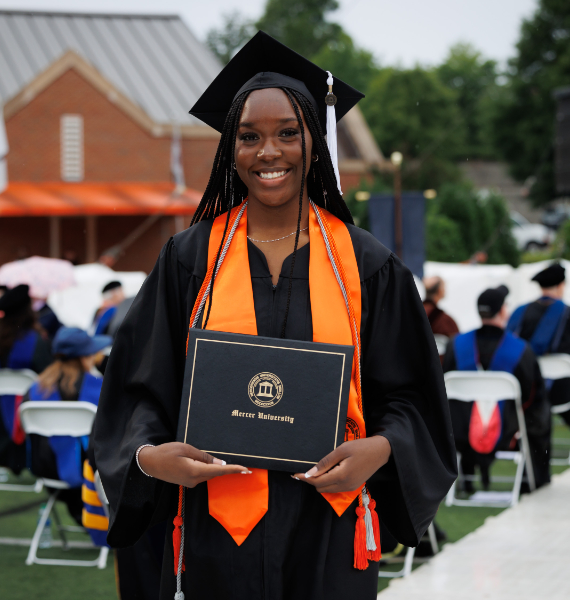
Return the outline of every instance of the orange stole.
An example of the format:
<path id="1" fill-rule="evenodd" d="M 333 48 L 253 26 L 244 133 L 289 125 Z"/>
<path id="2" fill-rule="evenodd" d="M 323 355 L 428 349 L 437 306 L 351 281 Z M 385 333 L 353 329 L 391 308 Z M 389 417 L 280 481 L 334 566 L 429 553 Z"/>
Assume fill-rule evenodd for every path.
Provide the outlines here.
<path id="1" fill-rule="evenodd" d="M 241 218 L 225 258 L 214 282 L 214 297 L 207 328 L 212 330 L 257 335 L 257 331 L 247 247 L 247 207 Z M 313 326 L 313 340 L 317 342 L 354 345 L 347 308 L 332 266 L 314 209 L 311 206 L 309 218 L 310 253 L 309 280 Z M 252 475 L 227 475 L 208 480 L 209 511 L 224 527 L 239 546 L 268 510 L 268 476 L 266 470 L 252 468 Z M 360 278 L 350 235 L 344 223 L 323 209 L 319 209 L 329 237 L 333 236 L 337 252 L 336 261 L 339 265 L 351 302 L 355 322 L 359 332 L 361 315 Z M 360 386 L 357 355 L 355 350 L 349 399 L 348 417 L 358 428 L 360 437 L 365 437 L 365 427 L 358 392 Z M 210 236 L 208 258 L 209 269 L 196 303 L 202 298 L 208 284 L 225 226 L 226 214 L 215 219 Z M 355 491 L 323 495 L 340 517 L 360 492 L 361 486 Z M 232 209 L 229 229 L 241 207 Z M 208 300 L 203 313 L 207 313 Z"/>

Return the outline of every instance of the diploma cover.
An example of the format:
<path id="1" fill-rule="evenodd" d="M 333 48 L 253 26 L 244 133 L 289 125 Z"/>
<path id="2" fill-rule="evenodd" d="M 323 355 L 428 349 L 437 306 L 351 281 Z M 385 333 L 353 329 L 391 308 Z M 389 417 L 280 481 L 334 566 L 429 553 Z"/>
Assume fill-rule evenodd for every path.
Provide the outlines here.
<path id="1" fill-rule="evenodd" d="M 344 441 L 354 347 L 350 346 L 289 340 L 195 329 L 190 329 L 177 438 L 229 463 L 251 467 L 304 473 Z"/>

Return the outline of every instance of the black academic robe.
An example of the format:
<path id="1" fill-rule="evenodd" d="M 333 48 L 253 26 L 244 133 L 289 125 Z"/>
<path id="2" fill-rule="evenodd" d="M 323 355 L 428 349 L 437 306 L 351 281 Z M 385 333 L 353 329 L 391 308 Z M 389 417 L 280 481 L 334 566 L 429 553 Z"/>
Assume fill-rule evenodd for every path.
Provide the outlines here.
<path id="1" fill-rule="evenodd" d="M 540 321 L 551 302 L 546 298 L 542 298 L 529 305 L 524 314 L 519 336 L 527 341 L 531 339 Z M 570 400 L 570 378 L 555 380 L 548 394 L 549 398 L 552 405 L 567 404 Z M 559 342 L 556 348 L 551 348 L 550 352 L 570 354 L 570 319 L 567 319 Z M 560 415 L 570 426 L 570 410 Z"/>
<path id="2" fill-rule="evenodd" d="M 160 599 L 172 599 L 175 589 L 171 525 L 177 509 L 177 487 L 143 475 L 134 461 L 135 450 L 144 443 L 159 444 L 174 440 L 179 411 L 189 317 L 206 272 L 209 235 L 212 221 L 203 221 L 169 240 L 118 332 L 107 368 L 92 439 L 95 458 L 111 507 L 109 543 L 117 547 L 132 545 L 152 523 L 168 520 Z M 348 225 L 355 251 L 362 286 L 362 386 L 367 435 L 383 434 L 392 444 L 392 458 L 368 483 L 382 519 L 394 536 L 406 545 L 416 545 L 436 513 L 439 504 L 456 476 L 456 458 L 440 362 L 429 325 L 410 271 L 367 232 Z M 357 597 L 364 600 L 376 597 L 377 567 L 375 562 L 364 572 L 352 568 L 356 503 L 340 517 L 313 487 L 291 478 L 288 473 L 269 471 L 269 511 L 240 547 L 208 512 L 206 483 L 186 492 L 186 570 L 183 577 L 183 590 L 195 600 L 312 600 Z M 291 257 L 285 259 L 279 281 L 274 289 L 264 254 L 250 242 L 248 248 L 258 334 L 279 338 L 285 310 Z M 286 339 L 312 340 L 312 317 L 308 277 L 310 244 L 297 251 Z"/>
<path id="3" fill-rule="evenodd" d="M 527 345 L 513 373 L 520 383 L 521 398 L 537 487 L 550 482 L 550 435 L 551 429 L 550 406 L 545 393 L 544 383 L 537 360 L 529 344 Z M 465 475 L 472 474 L 474 464 L 478 464 L 482 470 L 485 483 L 487 470 L 494 458 L 494 453 L 487 455 L 478 454 L 470 448 L 468 438 L 470 412 L 472 405 L 461 402 L 453 402 L 451 414 L 457 449 L 462 453 L 464 471 Z M 484 370 L 488 369 L 494 354 L 504 334 L 504 330 L 496 326 L 485 325 L 476 332 L 476 340 L 480 363 Z M 506 403 L 503 413 L 503 431 L 497 450 L 507 450 L 513 444 L 513 436 L 519 430 L 514 403 Z M 443 364 L 443 372 L 456 370 L 454 339 L 447 346 Z"/>

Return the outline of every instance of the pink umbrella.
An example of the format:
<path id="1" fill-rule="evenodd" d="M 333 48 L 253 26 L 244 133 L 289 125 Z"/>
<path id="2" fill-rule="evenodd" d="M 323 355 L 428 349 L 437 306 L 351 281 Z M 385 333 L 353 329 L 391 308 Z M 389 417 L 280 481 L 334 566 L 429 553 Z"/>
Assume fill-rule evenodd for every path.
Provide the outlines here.
<path id="1" fill-rule="evenodd" d="M 11 288 L 21 284 L 26 284 L 30 286 L 30 297 L 45 299 L 51 292 L 62 290 L 75 284 L 74 271 L 73 266 L 69 261 L 57 259 L 34 256 L 27 259 L 7 263 L 0 267 L 0 285 L 5 285 Z"/>

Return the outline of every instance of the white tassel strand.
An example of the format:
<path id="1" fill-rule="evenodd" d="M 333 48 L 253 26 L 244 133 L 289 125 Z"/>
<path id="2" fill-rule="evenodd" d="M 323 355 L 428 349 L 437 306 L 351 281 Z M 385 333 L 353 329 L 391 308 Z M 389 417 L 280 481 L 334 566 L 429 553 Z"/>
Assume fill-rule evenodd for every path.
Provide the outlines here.
<path id="1" fill-rule="evenodd" d="M 365 489 L 363 489 L 362 494 L 363 504 L 365 508 L 365 517 L 364 515 L 366 530 L 366 545 L 368 551 L 375 551 L 377 547 L 375 542 L 374 535 L 371 513 L 369 509 L 369 504 L 370 500 L 368 495 Z"/>
<path id="2" fill-rule="evenodd" d="M 337 186 L 340 193 L 342 195 L 338 165 L 337 137 L 336 122 L 336 112 L 335 110 L 336 98 L 332 92 L 333 81 L 333 77 L 330 71 L 327 71 L 328 76 L 327 80 L 327 84 L 329 87 L 329 91 L 325 99 L 327 106 L 326 132 L 327 138 L 327 143 L 337 181 Z"/>

